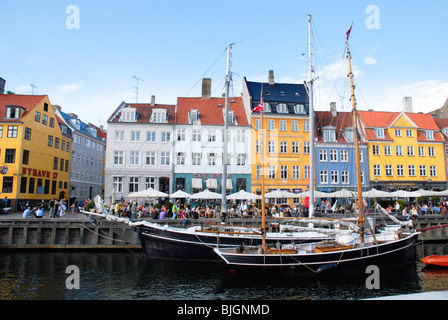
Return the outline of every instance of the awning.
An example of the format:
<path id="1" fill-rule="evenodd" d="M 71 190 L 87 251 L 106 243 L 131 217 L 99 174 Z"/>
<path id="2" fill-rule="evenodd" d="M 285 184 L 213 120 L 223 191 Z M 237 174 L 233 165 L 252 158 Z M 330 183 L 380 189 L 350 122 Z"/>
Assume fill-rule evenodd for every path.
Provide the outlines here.
<path id="1" fill-rule="evenodd" d="M 202 179 L 198 178 L 193 178 L 192 181 L 192 189 L 202 189 L 200 190 L 204 189 L 202 187 Z"/>
<path id="2" fill-rule="evenodd" d="M 229 190 L 233 189 L 233 184 L 231 179 L 227 179 L 227 183 L 226 188 Z"/>
<path id="3" fill-rule="evenodd" d="M 207 189 L 218 189 L 217 180 L 218 179 L 212 179 L 210 178 L 206 180 L 206 185 Z"/>

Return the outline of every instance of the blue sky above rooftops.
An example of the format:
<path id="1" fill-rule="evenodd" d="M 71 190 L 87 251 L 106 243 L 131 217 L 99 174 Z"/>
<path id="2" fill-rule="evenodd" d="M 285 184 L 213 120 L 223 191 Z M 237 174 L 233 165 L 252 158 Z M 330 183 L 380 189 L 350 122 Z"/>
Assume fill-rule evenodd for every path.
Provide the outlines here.
<path id="1" fill-rule="evenodd" d="M 353 26 L 350 41 L 356 84 L 356 95 L 359 109 L 402 110 L 402 97 L 409 96 L 413 98 L 414 111 L 428 112 L 441 107 L 448 97 L 448 23 L 448 0 L 409 1 L 321 0 L 313 1 L 291 0 L 266 1 L 242 0 L 215 1 L 203 0 L 180 1 L 129 0 L 125 1 L 85 0 L 18 0 L 1 2 L 0 27 L 2 38 L 0 45 L 0 77 L 6 78 L 6 89 L 21 94 L 48 94 L 52 103 L 60 105 L 65 113 L 77 113 L 82 121 L 102 125 L 122 101 L 135 102 L 137 81 L 134 77 L 139 78 L 138 102 L 149 102 L 152 94 L 156 96 L 156 103 L 175 104 L 178 97 L 201 96 L 201 77 L 212 77 L 212 96 L 221 96 L 224 91 L 226 64 L 226 45 L 233 42 L 231 65 L 233 80 L 231 93 L 237 97 L 241 94 L 243 76 L 249 81 L 268 82 L 268 70 L 274 70 L 276 82 L 302 83 L 308 79 L 308 36 L 307 15 L 312 14 L 313 44 L 313 65 L 317 75 L 315 98 L 316 110 L 328 109 L 330 102 L 335 101 L 341 111 L 347 111 L 350 107 L 345 50 L 345 35 L 353 21 Z"/>

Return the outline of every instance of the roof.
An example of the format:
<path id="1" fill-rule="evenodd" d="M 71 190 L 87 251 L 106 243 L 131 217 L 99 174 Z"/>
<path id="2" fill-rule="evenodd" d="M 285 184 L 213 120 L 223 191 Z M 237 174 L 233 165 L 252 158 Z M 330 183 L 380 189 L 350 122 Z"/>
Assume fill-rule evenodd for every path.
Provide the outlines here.
<path id="1" fill-rule="evenodd" d="M 358 114 L 359 118 L 362 122 L 366 128 L 385 128 L 389 126 L 396 118 L 399 114 L 399 112 L 394 112 L 372 111 L 358 111 Z"/>
<path id="2" fill-rule="evenodd" d="M 97 135 L 99 138 L 107 140 L 107 132 L 101 128 L 91 123 L 88 123 L 88 126 L 95 128 L 97 131 Z"/>
<path id="3" fill-rule="evenodd" d="M 65 133 L 61 130 L 62 131 L 62 135 L 68 138 L 73 138 L 72 131 L 71 127 L 67 127 L 66 122 L 65 124 L 65 119 L 60 116 L 61 115 L 56 112 L 55 113 L 56 120 L 59 125 L 59 127 L 64 126 L 68 129 L 66 133 Z"/>
<path id="4" fill-rule="evenodd" d="M 384 135 L 385 137 L 381 139 L 376 137 L 375 128 L 385 128 L 393 127 L 395 123 L 399 120 L 401 116 L 404 116 L 409 123 L 413 126 L 415 125 L 418 130 L 417 135 L 417 140 L 423 142 L 439 142 L 444 140 L 439 132 L 434 132 L 434 140 L 427 140 L 424 133 L 420 130 L 440 131 L 439 127 L 431 114 L 399 112 L 368 111 L 367 111 L 358 111 L 359 117 L 365 128 L 365 135 L 367 140 L 377 140 L 394 141 L 387 130 L 385 130 Z"/>
<path id="5" fill-rule="evenodd" d="M 108 122 L 120 122 L 120 118 L 122 109 L 131 107 L 136 109 L 138 113 L 137 123 L 149 123 L 150 121 L 153 109 L 166 109 L 168 116 L 168 123 L 174 123 L 175 119 L 175 112 L 176 106 L 172 105 L 156 104 L 154 105 L 142 103 L 127 103 L 123 101 L 117 108 L 113 113 L 108 120 Z"/>
<path id="6" fill-rule="evenodd" d="M 190 110 L 194 109 L 199 111 L 200 121 L 201 125 L 224 125 L 224 121 L 223 110 L 225 110 L 225 98 L 213 98 L 208 99 L 185 97 L 179 97 L 177 101 L 176 124 L 188 124 L 188 115 Z M 236 122 L 238 125 L 247 126 L 249 125 L 245 111 L 242 98 L 240 97 L 231 97 L 229 100 L 229 111 L 234 111 Z"/>
<path id="7" fill-rule="evenodd" d="M 364 124 L 366 128 L 385 128 L 390 127 L 402 114 L 406 117 L 416 125 L 418 129 L 425 130 L 440 130 L 431 114 L 416 113 L 398 112 L 371 111 L 358 111 L 359 118 Z"/>
<path id="8" fill-rule="evenodd" d="M 432 115 L 431 114 L 415 113 L 406 113 L 407 116 L 417 125 L 419 129 L 426 130 L 440 130 Z"/>
<path id="9" fill-rule="evenodd" d="M 6 115 L 6 106 L 13 105 L 23 107 L 28 111 L 22 114 L 21 119 L 22 118 L 31 112 L 43 99 L 47 97 L 46 95 L 28 95 L 6 94 L 0 94 L 0 121 L 17 121 L 17 119 L 3 119 Z"/>
<path id="10" fill-rule="evenodd" d="M 64 125 L 68 124 L 68 125 L 71 130 L 74 129 L 74 131 L 77 131 L 83 134 L 91 137 L 98 140 L 102 140 L 103 137 L 100 137 L 97 133 L 96 135 L 92 134 L 93 133 L 88 130 L 88 128 L 93 127 L 87 124 L 76 117 L 65 113 L 60 110 L 58 110 L 59 114 L 64 122 Z M 79 124 L 79 128 L 75 127 L 71 120 L 76 120 Z M 94 127 L 96 134 L 97 132 L 96 127 Z"/>
<path id="11" fill-rule="evenodd" d="M 315 137 L 317 138 L 317 142 L 325 142 L 323 138 L 324 127 L 334 127 L 335 129 L 336 141 L 339 143 L 353 143 L 346 140 L 343 135 L 344 129 L 353 128 L 352 112 L 337 112 L 337 116 L 332 116 L 332 113 L 329 111 L 316 111 L 314 119 L 315 119 L 315 131 L 316 129 Z"/>
<path id="12" fill-rule="evenodd" d="M 439 129 L 448 128 L 448 119 L 434 119 L 439 128 Z"/>
<path id="13" fill-rule="evenodd" d="M 253 101 L 260 101 L 261 91 L 263 89 L 263 101 L 268 102 L 298 103 L 308 104 L 308 95 L 304 84 L 282 83 L 275 83 L 273 86 L 268 83 L 245 81 L 248 90 L 251 97 Z"/>

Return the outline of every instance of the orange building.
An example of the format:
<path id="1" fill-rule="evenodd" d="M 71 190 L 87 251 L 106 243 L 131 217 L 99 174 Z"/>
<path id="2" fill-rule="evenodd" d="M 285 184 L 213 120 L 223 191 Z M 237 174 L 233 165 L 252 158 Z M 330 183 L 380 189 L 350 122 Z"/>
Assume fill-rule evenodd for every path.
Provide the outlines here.
<path id="1" fill-rule="evenodd" d="M 43 200 L 47 201 L 53 198 L 59 199 L 68 197 L 68 193 L 72 139 L 70 131 L 57 117 L 48 97 L 44 95 L 30 95 L 0 94 L 0 165 L 2 169 L 0 175 L 0 199 L 8 199 L 8 205 L 19 210 L 28 201 L 32 205 Z"/>

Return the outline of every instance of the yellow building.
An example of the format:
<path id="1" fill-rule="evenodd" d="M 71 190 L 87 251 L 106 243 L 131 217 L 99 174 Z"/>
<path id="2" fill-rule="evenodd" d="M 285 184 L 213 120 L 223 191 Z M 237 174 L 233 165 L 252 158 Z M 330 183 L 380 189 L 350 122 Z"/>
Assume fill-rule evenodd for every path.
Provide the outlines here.
<path id="1" fill-rule="evenodd" d="M 283 190 L 296 193 L 308 190 L 309 184 L 309 154 L 310 150 L 309 135 L 308 97 L 304 85 L 294 84 L 275 83 L 271 71 L 268 83 L 251 82 L 243 80 L 243 99 L 246 111 L 251 119 L 251 169 L 252 192 L 257 194 L 266 193 L 276 190 Z M 280 199 L 270 200 L 271 204 L 287 204 L 292 205 L 300 199 Z M 253 111 L 261 102 L 261 92 L 263 96 L 263 122 L 261 122 L 261 112 Z M 261 186 L 261 176 L 264 171 L 264 191 Z"/>
<path id="2" fill-rule="evenodd" d="M 0 94 L 0 165 L 2 169 L 0 176 L 0 198 L 9 200 L 9 205 L 19 210 L 29 200 L 31 205 L 44 200 L 67 198 L 68 194 L 72 137 L 66 126 L 59 121 L 54 112 L 49 99 L 47 95 L 28 95 Z"/>
<path id="3" fill-rule="evenodd" d="M 444 140 L 439 128 L 430 114 L 398 112 L 358 111 L 362 126 L 362 130 L 368 142 L 368 147 L 370 183 L 370 187 L 385 190 L 392 190 L 401 189 L 405 190 L 430 189 L 444 189 L 446 185 L 446 178 Z"/>

